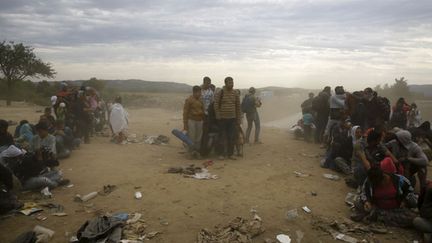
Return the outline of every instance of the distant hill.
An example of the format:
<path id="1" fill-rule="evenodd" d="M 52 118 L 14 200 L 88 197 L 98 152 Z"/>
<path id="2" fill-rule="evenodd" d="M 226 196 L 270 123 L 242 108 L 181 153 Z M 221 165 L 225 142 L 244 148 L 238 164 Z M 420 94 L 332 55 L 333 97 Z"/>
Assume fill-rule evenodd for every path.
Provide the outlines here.
<path id="1" fill-rule="evenodd" d="M 131 79 L 129 80 L 99 80 L 105 83 L 105 88 L 111 88 L 121 92 L 147 92 L 170 93 L 174 93 L 191 92 L 192 86 L 182 83 L 171 82 L 153 81 L 148 81 L 136 79 Z M 81 85 L 85 80 L 75 80 L 73 81 L 65 81 L 69 83 L 73 83 L 77 85 Z"/>
<path id="2" fill-rule="evenodd" d="M 106 80 L 106 87 L 115 89 L 120 91 L 127 92 L 184 92 L 191 92 L 192 86 L 183 83 L 169 82 L 163 82 L 149 81 L 130 79 L 132 80 Z"/>
<path id="3" fill-rule="evenodd" d="M 409 88 L 411 92 L 420 93 L 424 94 L 424 96 L 428 97 L 432 97 L 432 84 L 429 84 L 425 85 L 409 85 Z"/>

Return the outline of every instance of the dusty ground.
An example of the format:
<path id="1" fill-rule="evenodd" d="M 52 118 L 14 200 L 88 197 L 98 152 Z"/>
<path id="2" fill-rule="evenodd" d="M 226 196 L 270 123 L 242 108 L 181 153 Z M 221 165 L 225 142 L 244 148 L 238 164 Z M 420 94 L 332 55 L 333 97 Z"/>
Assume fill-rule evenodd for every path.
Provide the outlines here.
<path id="1" fill-rule="evenodd" d="M 237 216 L 249 218 L 251 208 L 256 209 L 263 220 L 267 231 L 253 241 L 262 243 L 267 238 L 274 239 L 276 234 L 285 233 L 294 238 L 296 230 L 301 230 L 305 235 L 302 242 L 336 242 L 331 237 L 321 231 L 312 228 L 311 221 L 314 216 L 330 217 L 342 221 L 349 216 L 349 210 L 344 201 L 345 194 L 351 190 L 342 181 L 331 181 L 321 176 L 329 171 L 319 167 L 319 159 L 308 156 L 324 153 L 315 145 L 293 140 L 285 130 L 274 128 L 262 128 L 262 145 L 245 146 L 245 157 L 236 161 L 222 161 L 214 160 L 214 164 L 209 168 L 210 172 L 218 175 L 220 179 L 202 181 L 165 173 L 169 167 L 193 164 L 199 165 L 206 160 L 186 160 L 180 142 L 170 134 L 172 128 L 181 127 L 180 113 L 157 109 L 129 109 L 131 124 L 130 131 L 139 136 L 143 134 L 152 135 L 164 134 L 170 136 L 170 144 L 166 146 L 139 144 L 117 145 L 110 143 L 108 138 L 100 137 L 93 138 L 91 144 L 85 145 L 73 153 L 71 158 L 61 161 L 60 168 L 75 187 L 69 188 L 60 188 L 53 190 L 53 198 L 45 201 L 59 203 L 65 207 L 66 217 L 57 217 L 44 213 L 49 218 L 45 221 L 39 221 L 30 216 L 18 215 L 0 219 L 0 242 L 10 242 L 19 234 L 38 225 L 52 229 L 56 232 L 52 242 L 67 242 L 68 238 L 87 220 L 93 217 L 95 213 L 82 211 L 82 204 L 73 201 L 74 195 L 98 191 L 106 184 L 117 185 L 118 189 L 106 196 L 99 196 L 89 202 L 104 212 L 141 212 L 149 227 L 149 231 L 157 230 L 163 233 L 152 240 L 154 242 L 195 242 L 197 234 L 202 228 L 212 228 L 218 224 L 225 224 Z M 11 108 L 1 107 L 1 117 L 17 121 L 26 118 L 33 122 L 37 120 L 40 107 L 18 104 Z M 376 236 L 382 242 L 412 242 L 416 237 L 413 232 L 396 229 L 389 229 L 394 233 Z M 295 208 L 299 209 L 299 217 L 293 221 L 286 220 L 285 215 L 287 211 Z M 36 194 L 19 195 L 25 201 L 34 200 Z M 134 191 L 141 191 L 144 196 L 141 200 L 134 199 Z M 309 177 L 295 177 L 294 171 L 309 173 Z M 300 208 L 306 205 L 312 210 L 311 214 L 304 213 Z M 161 220 L 169 222 L 167 226 L 161 225 Z M 312 196 L 311 191 L 317 192 L 317 196 Z M 363 236 L 353 235 L 361 240 Z"/>

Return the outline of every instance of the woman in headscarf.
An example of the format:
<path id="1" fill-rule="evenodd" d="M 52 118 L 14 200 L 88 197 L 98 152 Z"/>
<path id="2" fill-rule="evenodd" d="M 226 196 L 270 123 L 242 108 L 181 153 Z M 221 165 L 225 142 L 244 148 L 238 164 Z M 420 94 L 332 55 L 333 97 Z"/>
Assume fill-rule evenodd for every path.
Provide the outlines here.
<path id="1" fill-rule="evenodd" d="M 31 126 L 27 120 L 23 120 L 20 122 L 19 135 L 17 139 L 16 137 L 16 143 L 20 145 L 21 147 L 25 149 L 28 148 L 28 147 L 32 140 L 34 135 L 33 132 L 33 130 Z"/>
<path id="2" fill-rule="evenodd" d="M 417 198 L 414 194 L 414 191 L 408 179 L 400 175 L 385 173 L 380 167 L 372 167 L 367 173 L 367 178 L 363 186 L 359 200 L 355 204 L 356 213 L 351 216 L 351 219 L 355 221 L 359 221 L 366 217 L 368 220 L 382 222 L 388 226 L 403 227 L 413 227 L 413 221 L 416 216 L 416 214 L 409 209 L 417 206 Z"/>
<path id="3" fill-rule="evenodd" d="M 361 186 L 366 178 L 367 169 L 362 160 L 362 155 L 364 151 L 366 145 L 362 135 L 362 128 L 359 126 L 354 126 L 351 130 L 351 134 L 353 146 L 353 152 L 351 162 L 351 166 L 353 171 L 354 179 L 356 183 L 356 186 Z"/>

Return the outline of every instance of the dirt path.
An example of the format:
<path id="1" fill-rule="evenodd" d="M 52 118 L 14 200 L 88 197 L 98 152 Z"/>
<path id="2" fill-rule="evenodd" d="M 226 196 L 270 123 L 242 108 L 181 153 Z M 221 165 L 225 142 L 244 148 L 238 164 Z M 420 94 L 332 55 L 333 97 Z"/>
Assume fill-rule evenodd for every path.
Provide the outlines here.
<path id="1" fill-rule="evenodd" d="M 62 204 L 68 217 L 55 217 L 45 213 L 49 217 L 45 222 L 38 221 L 33 217 L 19 215 L 0 220 L 0 242 L 9 242 L 21 233 L 39 224 L 57 231 L 52 242 L 65 242 L 87 220 L 93 217 L 94 213 L 84 212 L 81 204 L 73 201 L 74 195 L 97 191 L 107 184 L 116 185 L 118 189 L 106 196 L 99 196 L 89 202 L 94 204 L 94 208 L 106 212 L 141 212 L 149 227 L 149 231 L 159 231 L 164 232 L 151 241 L 156 242 L 194 242 L 200 229 L 227 223 L 238 215 L 249 219 L 251 208 L 256 209 L 263 220 L 266 232 L 253 240 L 261 243 L 267 238 L 274 239 L 276 234 L 285 233 L 294 236 L 297 230 L 301 230 L 305 235 L 302 242 L 335 242 L 332 238 L 323 232 L 312 228 L 311 221 L 314 216 L 331 217 L 342 221 L 349 216 L 349 210 L 344 201 L 345 194 L 350 191 L 343 181 L 331 181 L 323 178 L 321 174 L 330 172 L 319 167 L 318 158 L 312 157 L 323 152 L 317 146 L 294 140 L 286 131 L 274 128 L 263 128 L 262 145 L 245 146 L 245 157 L 236 161 L 216 161 L 209 169 L 211 173 L 219 175 L 219 179 L 206 181 L 184 178 L 180 175 L 165 173 L 169 167 L 193 164 L 199 165 L 205 161 L 193 161 L 185 159 L 180 142 L 170 135 L 170 129 L 181 126 L 181 121 L 173 113 L 157 109 L 129 110 L 131 116 L 131 131 L 139 136 L 143 134 L 154 135 L 163 134 L 171 137 L 170 145 L 164 146 L 140 144 L 117 145 L 109 143 L 108 138 L 93 138 L 92 143 L 74 151 L 71 158 L 61 161 L 61 168 L 65 175 L 75 186 L 71 188 L 60 188 L 53 190 L 53 198 L 47 201 Z M 2 108 L 2 116 L 17 120 L 35 116 L 38 107 L 20 107 L 13 109 Z M 413 232 L 391 229 L 395 233 L 378 236 L 381 242 L 405 242 L 414 239 Z M 286 221 L 285 216 L 287 210 L 299 208 L 299 217 L 293 221 Z M 36 194 L 20 194 L 20 198 L 28 201 L 33 200 Z M 309 173 L 309 177 L 295 177 L 294 171 Z M 141 200 L 134 199 L 134 193 L 137 189 L 144 195 Z M 300 208 L 306 205 L 312 210 L 311 214 L 303 213 Z M 168 221 L 169 225 L 161 225 L 160 220 Z M 312 191 L 317 192 L 317 196 L 311 196 Z"/>

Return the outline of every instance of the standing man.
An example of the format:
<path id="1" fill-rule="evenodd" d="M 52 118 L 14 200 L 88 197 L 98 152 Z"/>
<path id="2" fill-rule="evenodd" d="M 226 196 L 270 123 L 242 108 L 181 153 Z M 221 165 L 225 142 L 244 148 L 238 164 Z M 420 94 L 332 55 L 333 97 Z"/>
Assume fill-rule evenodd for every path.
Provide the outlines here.
<path id="1" fill-rule="evenodd" d="M 234 150 L 235 140 L 237 136 L 236 127 L 241 125 L 241 118 L 240 95 L 233 89 L 234 85 L 233 77 L 226 77 L 224 81 L 225 85 L 221 90 L 216 93 L 215 98 L 214 106 L 216 117 L 218 121 L 220 129 L 221 135 L 226 137 L 226 150 L 220 155 L 219 159 L 229 158 L 227 159 L 236 160 L 233 156 Z"/>
<path id="2" fill-rule="evenodd" d="M 249 139 L 252 128 L 253 122 L 255 125 L 255 136 L 254 143 L 257 144 L 261 143 L 259 139 L 260 129 L 260 119 L 257 110 L 258 107 L 261 107 L 262 104 L 260 99 L 256 96 L 256 91 L 254 87 L 249 88 L 249 93 L 245 95 L 241 104 L 242 112 L 246 113 L 246 117 L 248 126 L 247 126 L 245 142 L 250 143 Z"/>
<path id="3" fill-rule="evenodd" d="M 301 104 L 302 114 L 308 113 L 312 113 L 312 108 L 314 97 L 314 93 L 310 92 L 308 95 L 308 99 L 306 100 Z"/>
<path id="4" fill-rule="evenodd" d="M 208 144 L 209 122 L 209 109 L 210 105 L 214 102 L 214 92 L 211 87 L 211 79 L 207 76 L 203 78 L 203 83 L 201 87 L 201 94 L 202 102 L 204 106 L 204 114 L 203 125 L 202 130 L 203 130 L 201 146 L 201 153 L 202 155 L 206 155 L 209 153 L 209 149 L 207 144 Z"/>
<path id="5" fill-rule="evenodd" d="M 338 86 L 336 87 L 335 88 L 335 94 L 330 97 L 330 114 L 328 122 L 327 127 L 324 134 L 325 137 L 330 138 L 333 127 L 338 126 L 343 119 L 344 117 L 344 111 L 346 107 L 345 100 L 346 100 L 346 96 L 344 88 L 342 86 Z"/>
<path id="6" fill-rule="evenodd" d="M 325 129 L 327 125 L 330 111 L 329 99 L 330 99 L 331 92 L 331 88 L 327 85 L 323 90 L 317 97 L 315 97 L 312 103 L 312 108 L 313 110 L 316 114 L 316 119 L 315 126 L 316 124 L 315 139 L 315 143 L 322 143 L 323 141 L 323 137 Z"/>
<path id="7" fill-rule="evenodd" d="M 193 143 L 193 148 L 190 148 L 190 152 L 192 157 L 199 158 L 200 156 L 199 152 L 200 150 L 203 131 L 204 107 L 204 105 L 201 99 L 201 87 L 197 86 L 193 86 L 193 93 L 190 97 L 186 99 L 183 112 L 184 130 Z"/>

